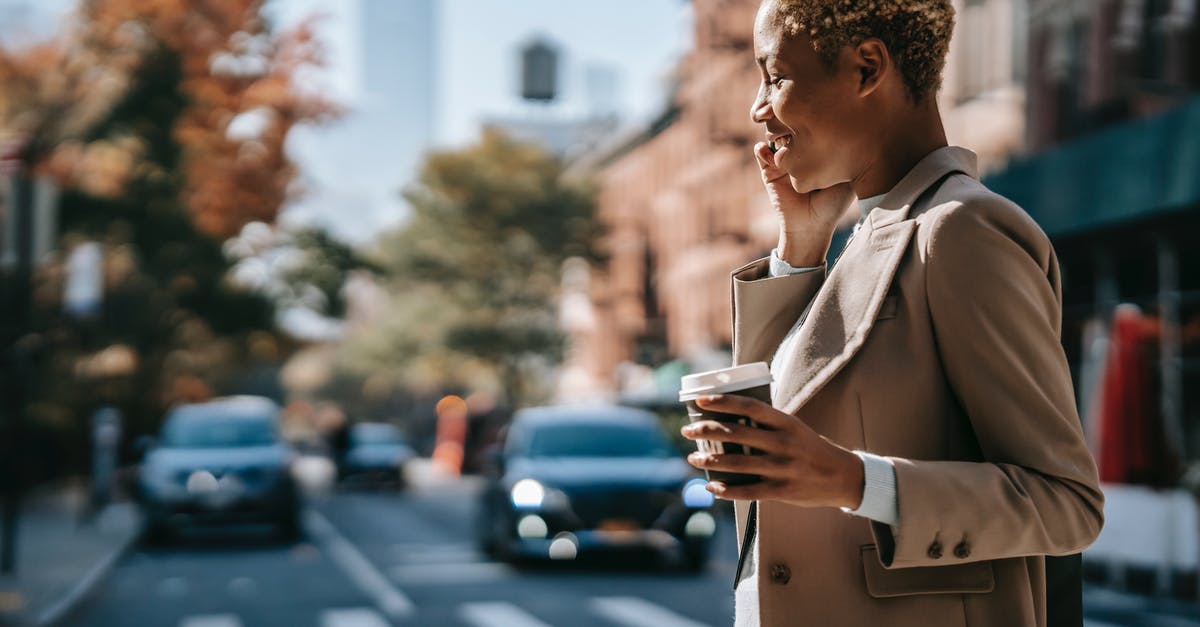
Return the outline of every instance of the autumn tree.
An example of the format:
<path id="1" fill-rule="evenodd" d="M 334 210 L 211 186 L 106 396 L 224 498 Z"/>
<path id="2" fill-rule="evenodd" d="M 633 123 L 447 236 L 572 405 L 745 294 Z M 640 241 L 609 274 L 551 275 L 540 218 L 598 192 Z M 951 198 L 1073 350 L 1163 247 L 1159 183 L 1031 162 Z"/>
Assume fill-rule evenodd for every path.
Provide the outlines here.
<path id="1" fill-rule="evenodd" d="M 433 153 L 425 160 L 417 183 L 405 193 L 413 214 L 399 231 L 379 242 L 380 256 L 391 277 L 392 308 L 381 322 L 351 338 L 346 350 L 348 364 L 364 371 L 391 371 L 398 377 L 421 384 L 473 384 L 481 378 L 492 378 L 513 402 L 532 391 L 527 379 L 539 361 L 552 363 L 560 360 L 564 343 L 555 316 L 561 264 L 571 256 L 595 257 L 592 245 L 598 233 L 592 191 L 586 183 L 567 179 L 562 162 L 535 145 L 518 142 L 497 131 L 487 131 L 477 144 L 462 150 Z"/>
<path id="2" fill-rule="evenodd" d="M 96 402 L 116 402 L 133 415 L 135 429 L 150 429 L 165 403 L 219 388 L 221 373 L 230 372 L 246 334 L 274 329 L 272 306 L 260 296 L 237 289 L 225 279 L 229 264 L 220 243 L 250 221 L 272 222 L 293 187 L 294 167 L 284 152 L 285 137 L 296 124 L 317 122 L 336 114 L 336 107 L 299 83 L 304 70 L 320 62 L 321 53 L 308 22 L 286 32 L 275 32 L 262 15 L 262 0 L 85 0 L 55 41 L 20 50 L 0 49 L 0 140 L 18 144 L 25 173 L 54 178 L 63 189 L 60 206 L 62 243 L 85 239 L 105 244 L 105 304 L 95 321 L 68 320 L 61 308 L 62 265 L 44 266 L 39 277 L 34 330 L 48 343 L 31 412 L 53 424 L 68 424 Z M 97 365 L 123 364 L 118 380 Z M 120 354 L 125 358 L 105 361 L 96 356 Z"/>

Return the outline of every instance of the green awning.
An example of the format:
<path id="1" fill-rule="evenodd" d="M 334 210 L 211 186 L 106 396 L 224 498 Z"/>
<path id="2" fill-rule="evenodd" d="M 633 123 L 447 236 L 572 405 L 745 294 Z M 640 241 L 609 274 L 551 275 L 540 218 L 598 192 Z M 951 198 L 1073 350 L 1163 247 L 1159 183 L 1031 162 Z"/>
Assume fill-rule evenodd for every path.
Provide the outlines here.
<path id="1" fill-rule="evenodd" d="M 1047 152 L 1016 160 L 1004 170 L 984 178 L 988 187 L 1020 204 L 1052 236 L 1106 226 L 1162 213 L 1180 210 L 1200 203 L 1200 97 L 1166 113 L 1122 124 L 1061 145 Z"/>

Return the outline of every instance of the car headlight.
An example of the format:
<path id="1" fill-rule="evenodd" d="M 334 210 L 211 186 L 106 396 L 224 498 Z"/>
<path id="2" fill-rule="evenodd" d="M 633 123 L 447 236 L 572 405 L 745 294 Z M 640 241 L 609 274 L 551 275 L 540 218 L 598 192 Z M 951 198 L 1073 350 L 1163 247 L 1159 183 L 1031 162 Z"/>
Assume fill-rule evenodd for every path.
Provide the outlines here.
<path id="1" fill-rule="evenodd" d="M 515 483 L 510 491 L 510 496 L 513 506 L 519 509 L 535 509 L 561 511 L 570 509 L 570 500 L 566 493 L 559 489 L 547 486 L 531 478 L 526 478 Z"/>
<path id="2" fill-rule="evenodd" d="M 697 508 L 711 506 L 714 502 L 715 498 L 713 494 L 706 490 L 707 480 L 700 478 L 695 478 L 688 481 L 684 486 L 682 492 L 682 498 L 685 506 Z"/>
<path id="3" fill-rule="evenodd" d="M 513 505 L 520 508 L 536 508 L 541 506 L 545 498 L 545 489 L 543 485 L 534 479 L 523 479 L 516 482 L 512 488 L 510 494 Z"/>

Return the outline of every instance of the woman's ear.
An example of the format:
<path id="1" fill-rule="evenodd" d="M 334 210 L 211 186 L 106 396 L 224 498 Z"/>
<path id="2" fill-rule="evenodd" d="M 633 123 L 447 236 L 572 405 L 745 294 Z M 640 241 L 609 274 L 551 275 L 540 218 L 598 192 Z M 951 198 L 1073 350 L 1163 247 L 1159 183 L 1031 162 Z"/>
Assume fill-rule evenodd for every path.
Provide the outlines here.
<path id="1" fill-rule="evenodd" d="M 859 73 L 859 94 L 864 96 L 874 91 L 881 83 L 892 67 L 890 55 L 885 44 L 877 38 L 868 38 L 858 44 L 854 50 L 853 60 Z"/>

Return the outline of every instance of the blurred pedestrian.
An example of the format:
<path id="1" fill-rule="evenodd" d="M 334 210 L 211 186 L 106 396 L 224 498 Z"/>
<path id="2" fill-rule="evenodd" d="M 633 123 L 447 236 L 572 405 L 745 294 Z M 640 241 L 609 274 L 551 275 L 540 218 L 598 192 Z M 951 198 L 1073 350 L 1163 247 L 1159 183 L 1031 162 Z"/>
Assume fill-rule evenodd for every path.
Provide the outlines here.
<path id="1" fill-rule="evenodd" d="M 346 456 L 351 444 L 350 422 L 344 411 L 334 403 L 320 403 L 317 408 L 315 418 L 319 431 L 322 435 L 334 463 L 337 469 L 339 478 L 344 476 L 346 469 Z"/>
<path id="2" fill-rule="evenodd" d="M 1080 624 L 1078 584 L 1049 596 L 1045 556 L 1077 553 L 1092 542 L 1101 528 L 1103 498 L 1077 413 L 1069 370 L 1060 342 L 1061 290 L 1057 258 L 1045 234 L 1023 210 L 978 182 L 974 153 L 948 145 L 936 100 L 954 20 L 950 0 L 765 0 L 756 16 L 754 47 L 762 80 L 751 114 L 767 136 L 754 147 L 764 185 L 781 224 L 778 248 L 733 273 L 734 362 L 770 361 L 773 378 L 773 404 L 730 395 L 700 401 L 707 409 L 749 416 L 760 428 L 704 420 L 684 428 L 685 437 L 744 443 L 761 455 L 692 454 L 696 467 L 758 475 L 761 481 L 740 487 L 712 481 L 708 489 L 736 502 L 741 552 L 736 587 L 737 625 L 1034 626 Z M 825 261 L 836 224 L 857 199 L 860 219 L 853 236 L 829 272 Z"/>

